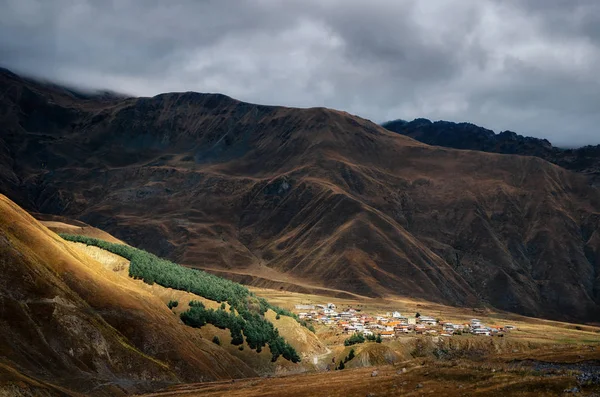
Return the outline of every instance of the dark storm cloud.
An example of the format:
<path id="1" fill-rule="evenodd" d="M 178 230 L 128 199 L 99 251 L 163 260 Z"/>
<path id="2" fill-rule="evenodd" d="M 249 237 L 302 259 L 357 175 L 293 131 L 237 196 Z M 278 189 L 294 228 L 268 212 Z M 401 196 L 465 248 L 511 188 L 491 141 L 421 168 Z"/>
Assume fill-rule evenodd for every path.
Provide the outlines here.
<path id="1" fill-rule="evenodd" d="M 222 92 L 246 101 L 294 106 L 326 106 L 342 109 L 380 122 L 389 119 L 423 117 L 473 122 L 498 130 L 510 129 L 524 134 L 545 137 L 562 146 L 600 142 L 597 127 L 600 123 L 600 87 L 597 80 L 600 62 L 600 8 L 595 0 L 566 1 L 554 0 L 439 0 L 417 1 L 379 0 L 366 1 L 350 0 L 212 0 L 198 1 L 122 0 L 0 0 L 0 63 L 16 71 L 88 87 L 104 88 L 141 95 L 153 95 L 166 91 Z"/>

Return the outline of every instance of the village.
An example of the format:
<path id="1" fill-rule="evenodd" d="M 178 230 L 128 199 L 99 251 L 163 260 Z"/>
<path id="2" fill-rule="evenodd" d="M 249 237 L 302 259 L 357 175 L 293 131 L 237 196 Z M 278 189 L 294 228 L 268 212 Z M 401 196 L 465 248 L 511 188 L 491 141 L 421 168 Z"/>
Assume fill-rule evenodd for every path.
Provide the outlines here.
<path id="1" fill-rule="evenodd" d="M 478 319 L 472 319 L 468 322 L 454 323 L 418 313 L 411 315 L 404 315 L 398 311 L 375 315 L 364 313 L 361 309 L 353 308 L 347 308 L 340 312 L 334 303 L 306 305 L 299 304 L 294 306 L 299 319 L 335 328 L 343 333 L 350 334 L 360 333 L 366 337 L 379 335 L 383 339 L 397 338 L 408 334 L 449 336 L 468 334 L 480 336 L 492 336 L 503 337 L 506 333 L 516 330 L 514 325 L 488 326 Z"/>

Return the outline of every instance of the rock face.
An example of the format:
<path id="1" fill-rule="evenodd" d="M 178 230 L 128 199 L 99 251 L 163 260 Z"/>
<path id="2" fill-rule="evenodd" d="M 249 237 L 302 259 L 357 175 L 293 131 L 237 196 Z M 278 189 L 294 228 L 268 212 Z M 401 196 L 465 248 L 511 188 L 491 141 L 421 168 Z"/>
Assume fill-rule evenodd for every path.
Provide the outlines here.
<path id="1" fill-rule="evenodd" d="M 554 147 L 548 140 L 522 136 L 510 131 L 504 131 L 497 134 L 490 130 L 468 123 L 457 123 L 445 121 L 432 122 L 426 119 L 416 119 L 410 122 L 402 120 L 397 120 L 384 123 L 383 127 L 391 131 L 410 137 L 426 144 L 459 149 L 475 150 L 494 153 L 515 154 L 539 157 L 553 163 L 570 170 L 588 175 L 593 185 L 600 186 L 600 145 L 583 147 L 575 149 L 565 149 Z"/>
<path id="2" fill-rule="evenodd" d="M 600 195 L 584 177 L 537 158 L 448 149 L 426 145 L 346 113 L 322 108 L 300 109 L 251 105 L 218 94 L 172 93 L 149 98 L 81 97 L 55 86 L 44 86 L 8 73 L 0 74 L 0 91 L 7 93 L 0 98 L 0 190 L 29 210 L 73 217 L 107 231 L 122 240 L 187 265 L 282 282 L 281 285 L 314 286 L 372 296 L 403 295 L 459 305 L 491 304 L 498 308 L 530 315 L 586 320 L 598 317 L 600 297 Z"/>

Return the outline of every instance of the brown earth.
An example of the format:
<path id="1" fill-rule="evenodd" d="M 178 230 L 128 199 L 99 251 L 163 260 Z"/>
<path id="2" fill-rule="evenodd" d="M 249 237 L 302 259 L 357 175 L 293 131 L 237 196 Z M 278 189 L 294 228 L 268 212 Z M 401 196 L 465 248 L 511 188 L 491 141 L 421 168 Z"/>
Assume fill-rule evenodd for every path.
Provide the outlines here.
<path id="1" fill-rule="evenodd" d="M 575 361 L 557 351 L 548 356 L 552 361 L 522 360 L 517 362 L 510 355 L 488 362 L 480 362 L 460 359 L 446 360 L 434 360 L 427 358 L 417 358 L 399 362 L 395 365 L 381 365 L 377 367 L 348 369 L 295 376 L 261 379 L 248 379 L 232 382 L 215 382 L 178 386 L 160 392 L 147 395 L 147 397 L 170 396 L 218 396 L 223 395 L 239 397 L 246 396 L 353 396 L 368 397 L 404 395 L 409 396 L 436 395 L 453 396 L 547 396 L 570 395 L 574 388 L 582 395 L 593 396 L 600 392 L 600 384 L 578 381 L 581 372 L 593 377 L 592 371 L 598 370 L 600 354 L 598 350 L 583 348 L 575 350 L 579 358 Z"/>
<path id="2" fill-rule="evenodd" d="M 600 193 L 581 176 L 537 158 L 430 147 L 343 112 L 319 108 L 297 109 L 246 104 L 218 94 L 176 93 L 147 98 L 85 97 L 56 86 L 42 85 L 4 71 L 0 75 L 0 190 L 29 210 L 72 217 L 109 232 L 121 240 L 186 265 L 248 275 L 278 281 L 277 287 L 293 289 L 292 285 L 339 290 L 367 296 L 407 296 L 469 307 L 487 305 L 528 315 L 591 321 L 600 317 Z"/>
<path id="3" fill-rule="evenodd" d="M 197 331 L 182 324 L 159 297 L 139 287 L 140 282 L 119 275 L 61 239 L 4 196 L 0 195 L 0 329 L 0 395 L 28 394 L 33 395 L 120 395 L 150 390 L 173 383 L 239 378 L 256 375 L 255 371 L 220 347 L 201 337 Z"/>

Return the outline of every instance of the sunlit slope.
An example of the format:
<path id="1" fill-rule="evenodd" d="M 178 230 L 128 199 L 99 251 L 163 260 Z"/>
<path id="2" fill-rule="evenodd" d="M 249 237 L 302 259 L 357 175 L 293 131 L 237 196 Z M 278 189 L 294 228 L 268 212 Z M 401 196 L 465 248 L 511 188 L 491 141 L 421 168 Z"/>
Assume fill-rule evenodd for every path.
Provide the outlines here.
<path id="1" fill-rule="evenodd" d="M 255 375 L 253 370 L 218 346 L 201 338 L 198 333 L 181 324 L 160 298 L 139 287 L 134 281 L 122 277 L 82 252 L 71 247 L 3 195 L 0 195 L 0 304 L 0 364 L 3 369 L 0 390 L 11 390 L 15 382 L 29 379 L 42 385 L 50 381 L 54 385 L 85 394 L 119 395 L 128 392 L 151 390 L 157 386 L 183 381 L 199 381 L 225 379 Z M 48 389 L 50 393 L 57 393 L 57 389 Z"/>
<path id="2" fill-rule="evenodd" d="M 327 352 L 326 348 L 313 333 L 292 318 L 285 315 L 277 316 L 275 312 L 269 309 L 265 314 L 265 319 L 271 323 L 279 332 L 283 339 L 291 344 L 301 358 L 300 364 L 290 362 L 281 357 L 274 361 L 272 359 L 270 346 L 264 346 L 264 350 L 258 352 L 245 341 L 241 346 L 232 344 L 232 339 L 228 329 L 219 329 L 209 324 L 204 325 L 197 331 L 207 340 L 212 340 L 215 336 L 219 338 L 222 347 L 245 362 L 252 368 L 260 373 L 277 373 L 298 372 L 313 369 L 314 358 Z M 168 302 L 177 302 L 177 306 L 172 308 L 173 312 L 178 315 L 190 309 L 190 302 L 200 302 L 208 309 L 216 310 L 221 307 L 221 303 L 190 292 L 160 286 L 158 282 L 150 284 L 141 280 L 134 280 L 130 278 L 130 262 L 126 259 L 113 253 L 97 247 L 77 242 L 68 242 L 68 244 L 102 263 L 106 269 L 123 278 L 135 283 L 137 287 L 161 299 L 166 307 Z M 227 314 L 230 310 L 229 304 L 223 302 Z"/>

